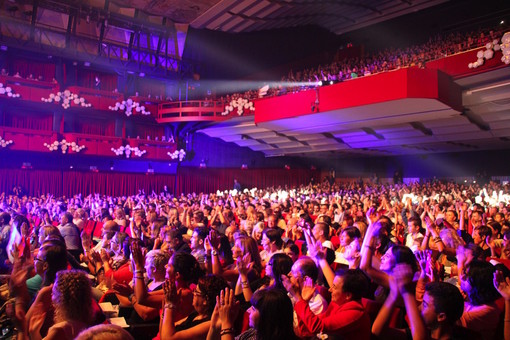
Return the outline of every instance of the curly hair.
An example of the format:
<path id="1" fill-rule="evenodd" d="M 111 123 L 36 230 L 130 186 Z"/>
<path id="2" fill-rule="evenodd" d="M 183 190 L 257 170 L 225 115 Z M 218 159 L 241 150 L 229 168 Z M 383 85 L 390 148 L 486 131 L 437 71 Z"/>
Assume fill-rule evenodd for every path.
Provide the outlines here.
<path id="1" fill-rule="evenodd" d="M 202 293 L 204 294 L 207 300 L 208 304 L 208 316 L 212 315 L 215 307 L 216 302 L 216 298 L 220 293 L 224 289 L 229 287 L 228 284 L 222 276 L 212 275 L 207 275 L 200 278 L 197 285 Z"/>
<path id="2" fill-rule="evenodd" d="M 75 270 L 63 270 L 58 272 L 56 278 L 52 291 L 52 301 L 55 308 L 55 322 L 70 320 L 80 321 L 89 324 L 92 320 L 93 311 L 92 310 L 92 297 L 90 280 L 83 271 Z"/>
<path id="3" fill-rule="evenodd" d="M 146 258 L 146 262 L 147 262 L 151 261 L 153 266 L 159 271 L 160 270 L 165 270 L 165 266 L 168 262 L 170 258 L 170 254 L 168 252 L 159 250 L 152 250 L 147 253 Z"/>
<path id="4" fill-rule="evenodd" d="M 127 331 L 123 329 L 119 326 L 111 324 L 101 324 L 93 327 L 88 328 L 82 331 L 76 338 L 76 340 L 135 340 Z"/>

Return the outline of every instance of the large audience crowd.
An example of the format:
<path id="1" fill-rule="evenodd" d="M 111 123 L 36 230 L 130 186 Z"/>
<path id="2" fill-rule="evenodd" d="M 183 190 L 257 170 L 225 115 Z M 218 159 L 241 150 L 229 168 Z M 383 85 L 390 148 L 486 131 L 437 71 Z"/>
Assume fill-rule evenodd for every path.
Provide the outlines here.
<path id="1" fill-rule="evenodd" d="M 320 81 L 326 83 L 330 81 L 341 81 L 353 79 L 378 73 L 408 67 L 425 67 L 426 62 L 442 58 L 478 47 L 482 47 L 496 40 L 499 41 L 504 31 L 503 26 L 490 29 L 481 29 L 475 32 L 470 32 L 462 33 L 458 32 L 445 35 L 439 35 L 432 37 L 425 43 L 404 48 L 388 48 L 383 51 L 377 51 L 372 53 L 368 53 L 365 57 L 358 57 L 335 61 L 328 65 L 324 66 L 320 65 L 316 68 L 309 68 L 295 73 L 290 69 L 288 76 L 281 79 L 285 82 L 296 82 L 301 83 L 316 84 Z"/>
<path id="2" fill-rule="evenodd" d="M 165 188 L 163 192 L 122 197 L 95 195 L 56 198 L 51 195 L 29 197 L 20 192 L 0 195 L 0 267 L 9 278 L 0 292 L 6 303 L 2 313 L 10 318 L 20 339 L 128 339 L 135 338 L 186 339 L 367 339 L 375 338 L 450 339 L 510 339 L 510 196 L 508 185 L 491 182 L 483 185 L 437 181 L 409 184 L 348 183 L 338 184 L 334 180 L 293 188 L 246 189 L 174 196 Z M 123 316 L 129 328 L 121 329 L 113 316 Z"/>
<path id="3" fill-rule="evenodd" d="M 370 52 L 353 58 L 337 58 L 329 64 L 311 67 L 295 71 L 291 69 L 288 74 L 282 77 L 280 83 L 272 84 L 264 93 L 269 96 L 281 95 L 317 87 L 320 81 L 324 84 L 334 83 L 362 77 L 407 67 L 415 67 L 424 68 L 427 62 L 435 60 L 476 48 L 484 47 L 488 43 L 499 42 L 503 34 L 508 28 L 503 23 L 496 27 L 486 28 L 481 28 L 475 31 L 463 32 L 457 32 L 434 36 L 424 43 L 402 48 L 391 47 L 381 51 Z M 219 99 L 230 103 L 230 98 L 235 99 L 239 97 L 250 99 L 256 99 L 262 94 L 258 91 L 249 90 L 243 93 L 223 96 Z"/>

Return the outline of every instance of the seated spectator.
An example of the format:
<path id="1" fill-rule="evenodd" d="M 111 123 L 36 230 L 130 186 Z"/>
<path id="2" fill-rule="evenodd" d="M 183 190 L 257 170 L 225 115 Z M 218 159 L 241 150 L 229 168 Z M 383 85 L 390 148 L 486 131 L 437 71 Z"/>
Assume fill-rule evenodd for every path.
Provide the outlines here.
<path id="1" fill-rule="evenodd" d="M 193 296 L 190 285 L 197 282 L 198 278 L 202 276 L 202 272 L 198 263 L 194 257 L 187 253 L 178 252 L 171 257 L 167 264 L 166 279 L 172 280 L 179 291 L 177 305 L 178 309 L 173 316 L 178 320 L 187 317 L 193 310 L 192 300 Z M 161 308 L 164 297 L 161 291 L 155 291 L 149 292 L 143 276 L 145 261 L 139 246 L 136 243 L 131 246 L 133 261 L 135 265 L 134 282 L 134 296 L 131 302 L 154 308 Z"/>
<path id="2" fill-rule="evenodd" d="M 283 253 L 283 241 L 281 237 L 281 231 L 278 229 L 268 227 L 268 228 L 264 230 L 261 243 L 264 249 L 260 252 L 260 256 L 263 264 L 267 263 L 272 256 L 276 253 Z"/>
<path id="3" fill-rule="evenodd" d="M 45 339 L 66 339 L 73 340 L 78 334 L 92 323 L 93 317 L 92 299 L 90 281 L 82 271 L 64 271 L 57 272 L 56 279 L 52 289 L 51 297 L 53 305 L 55 308 L 55 324 L 49 328 L 48 332 Z M 33 314 L 29 322 L 29 335 L 31 339 L 41 338 L 40 330 L 47 314 L 43 312 L 38 314 Z"/>
<path id="4" fill-rule="evenodd" d="M 477 338 L 466 330 L 455 325 L 462 315 L 464 307 L 463 299 L 457 287 L 445 282 L 432 282 L 426 285 L 420 314 L 412 285 L 413 273 L 411 267 L 405 264 L 399 264 L 394 268 L 392 277 L 390 281 L 391 291 L 372 326 L 372 334 L 380 338 L 407 339 L 411 334 L 413 339 L 440 339 L 456 337 L 472 339 Z M 387 324 L 400 295 L 403 299 L 407 315 L 410 322 L 410 329 L 387 328 Z"/>
<path id="5" fill-rule="evenodd" d="M 495 302 L 500 296 L 493 284 L 493 275 L 495 270 L 493 265 L 484 261 L 474 260 L 467 265 L 465 273 L 461 272 L 459 276 L 461 290 L 468 296 L 464 306 L 464 311 L 460 320 L 459 324 L 469 329 L 480 333 L 483 339 L 492 339 L 495 334 L 501 312 L 498 308 Z"/>
<path id="6" fill-rule="evenodd" d="M 81 243 L 80 232 L 76 225 L 73 224 L 73 215 L 69 212 L 62 214 L 61 223 L 58 227 L 60 232 L 66 243 L 67 249 L 79 262 L 80 256 L 83 252 Z"/>
<path id="7" fill-rule="evenodd" d="M 163 319 L 161 329 L 161 339 L 182 339 L 205 338 L 211 326 L 211 317 L 215 308 L 216 298 L 220 293 L 228 287 L 227 282 L 221 277 L 213 275 L 209 275 L 200 278 L 193 293 L 193 305 L 194 311 L 187 317 L 180 320 L 176 318 L 177 311 L 179 300 L 178 291 L 174 280 L 168 280 L 165 282 L 164 289 L 165 302 L 163 310 Z"/>
<path id="8" fill-rule="evenodd" d="M 362 272 L 358 270 L 347 270 L 349 271 L 337 273 L 330 285 L 331 298 L 331 302 L 325 312 L 319 315 L 315 315 L 310 309 L 309 302 L 313 295 L 315 290 L 311 278 L 306 279 L 302 289 L 295 297 L 297 301 L 294 308 L 300 322 L 313 334 L 327 334 L 331 336 L 340 336 L 345 338 L 370 339 L 370 319 L 361 303 L 361 299 L 368 289 L 368 281 Z"/>
<path id="9" fill-rule="evenodd" d="M 251 303 L 252 307 L 248 310 L 249 314 L 249 325 L 251 328 L 239 336 L 239 339 L 298 339 L 293 330 L 292 323 L 292 305 L 289 298 L 283 291 L 273 288 L 267 288 L 256 292 L 251 299 Z M 208 339 L 234 339 L 234 329 L 233 327 L 237 313 L 238 307 L 235 301 L 233 291 L 226 289 L 217 299 L 215 308 L 212 319 L 212 326 L 209 331 Z"/>
<path id="10" fill-rule="evenodd" d="M 134 338 L 125 330 L 119 326 L 111 324 L 103 324 L 88 328 L 82 331 L 76 338 L 76 340 L 134 340 Z"/>
<path id="11" fill-rule="evenodd" d="M 293 306 L 297 301 L 297 294 L 302 291 L 306 280 L 311 279 L 313 284 L 316 288 L 308 303 L 310 309 L 316 316 L 326 311 L 328 304 L 327 299 L 331 298 L 325 287 L 316 284 L 319 272 L 317 266 L 311 257 L 302 257 L 293 264 L 288 280 L 284 277 L 282 277 L 283 283 L 290 296 Z M 310 337 L 316 335 L 308 330 L 304 323 L 300 323 L 295 312 L 294 314 L 294 328 L 297 335 L 301 337 Z"/>

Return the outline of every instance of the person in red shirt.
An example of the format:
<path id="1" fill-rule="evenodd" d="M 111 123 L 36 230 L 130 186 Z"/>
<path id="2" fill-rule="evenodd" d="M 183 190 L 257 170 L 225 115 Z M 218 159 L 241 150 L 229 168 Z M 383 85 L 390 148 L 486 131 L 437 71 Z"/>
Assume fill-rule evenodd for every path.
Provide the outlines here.
<path id="1" fill-rule="evenodd" d="M 340 336 L 344 339 L 358 339 L 356 340 L 370 339 L 370 319 L 361 302 L 361 298 L 368 288 L 368 281 L 364 274 L 359 270 L 348 270 L 336 275 L 330 287 L 331 297 L 331 302 L 325 312 L 319 315 L 315 315 L 310 309 L 308 302 L 312 295 L 315 289 L 311 279 L 307 278 L 301 293 L 296 296 L 297 301 L 294 307 L 300 323 L 303 322 L 312 333 L 319 334 L 321 333 L 330 336 Z"/>

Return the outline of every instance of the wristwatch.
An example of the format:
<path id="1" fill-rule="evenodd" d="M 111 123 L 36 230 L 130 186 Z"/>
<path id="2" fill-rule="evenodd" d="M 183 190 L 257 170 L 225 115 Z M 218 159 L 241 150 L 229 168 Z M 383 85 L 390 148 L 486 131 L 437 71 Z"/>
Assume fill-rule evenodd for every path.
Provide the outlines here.
<path id="1" fill-rule="evenodd" d="M 211 252 L 212 256 L 217 256 L 218 254 L 217 250 L 212 250 Z"/>

